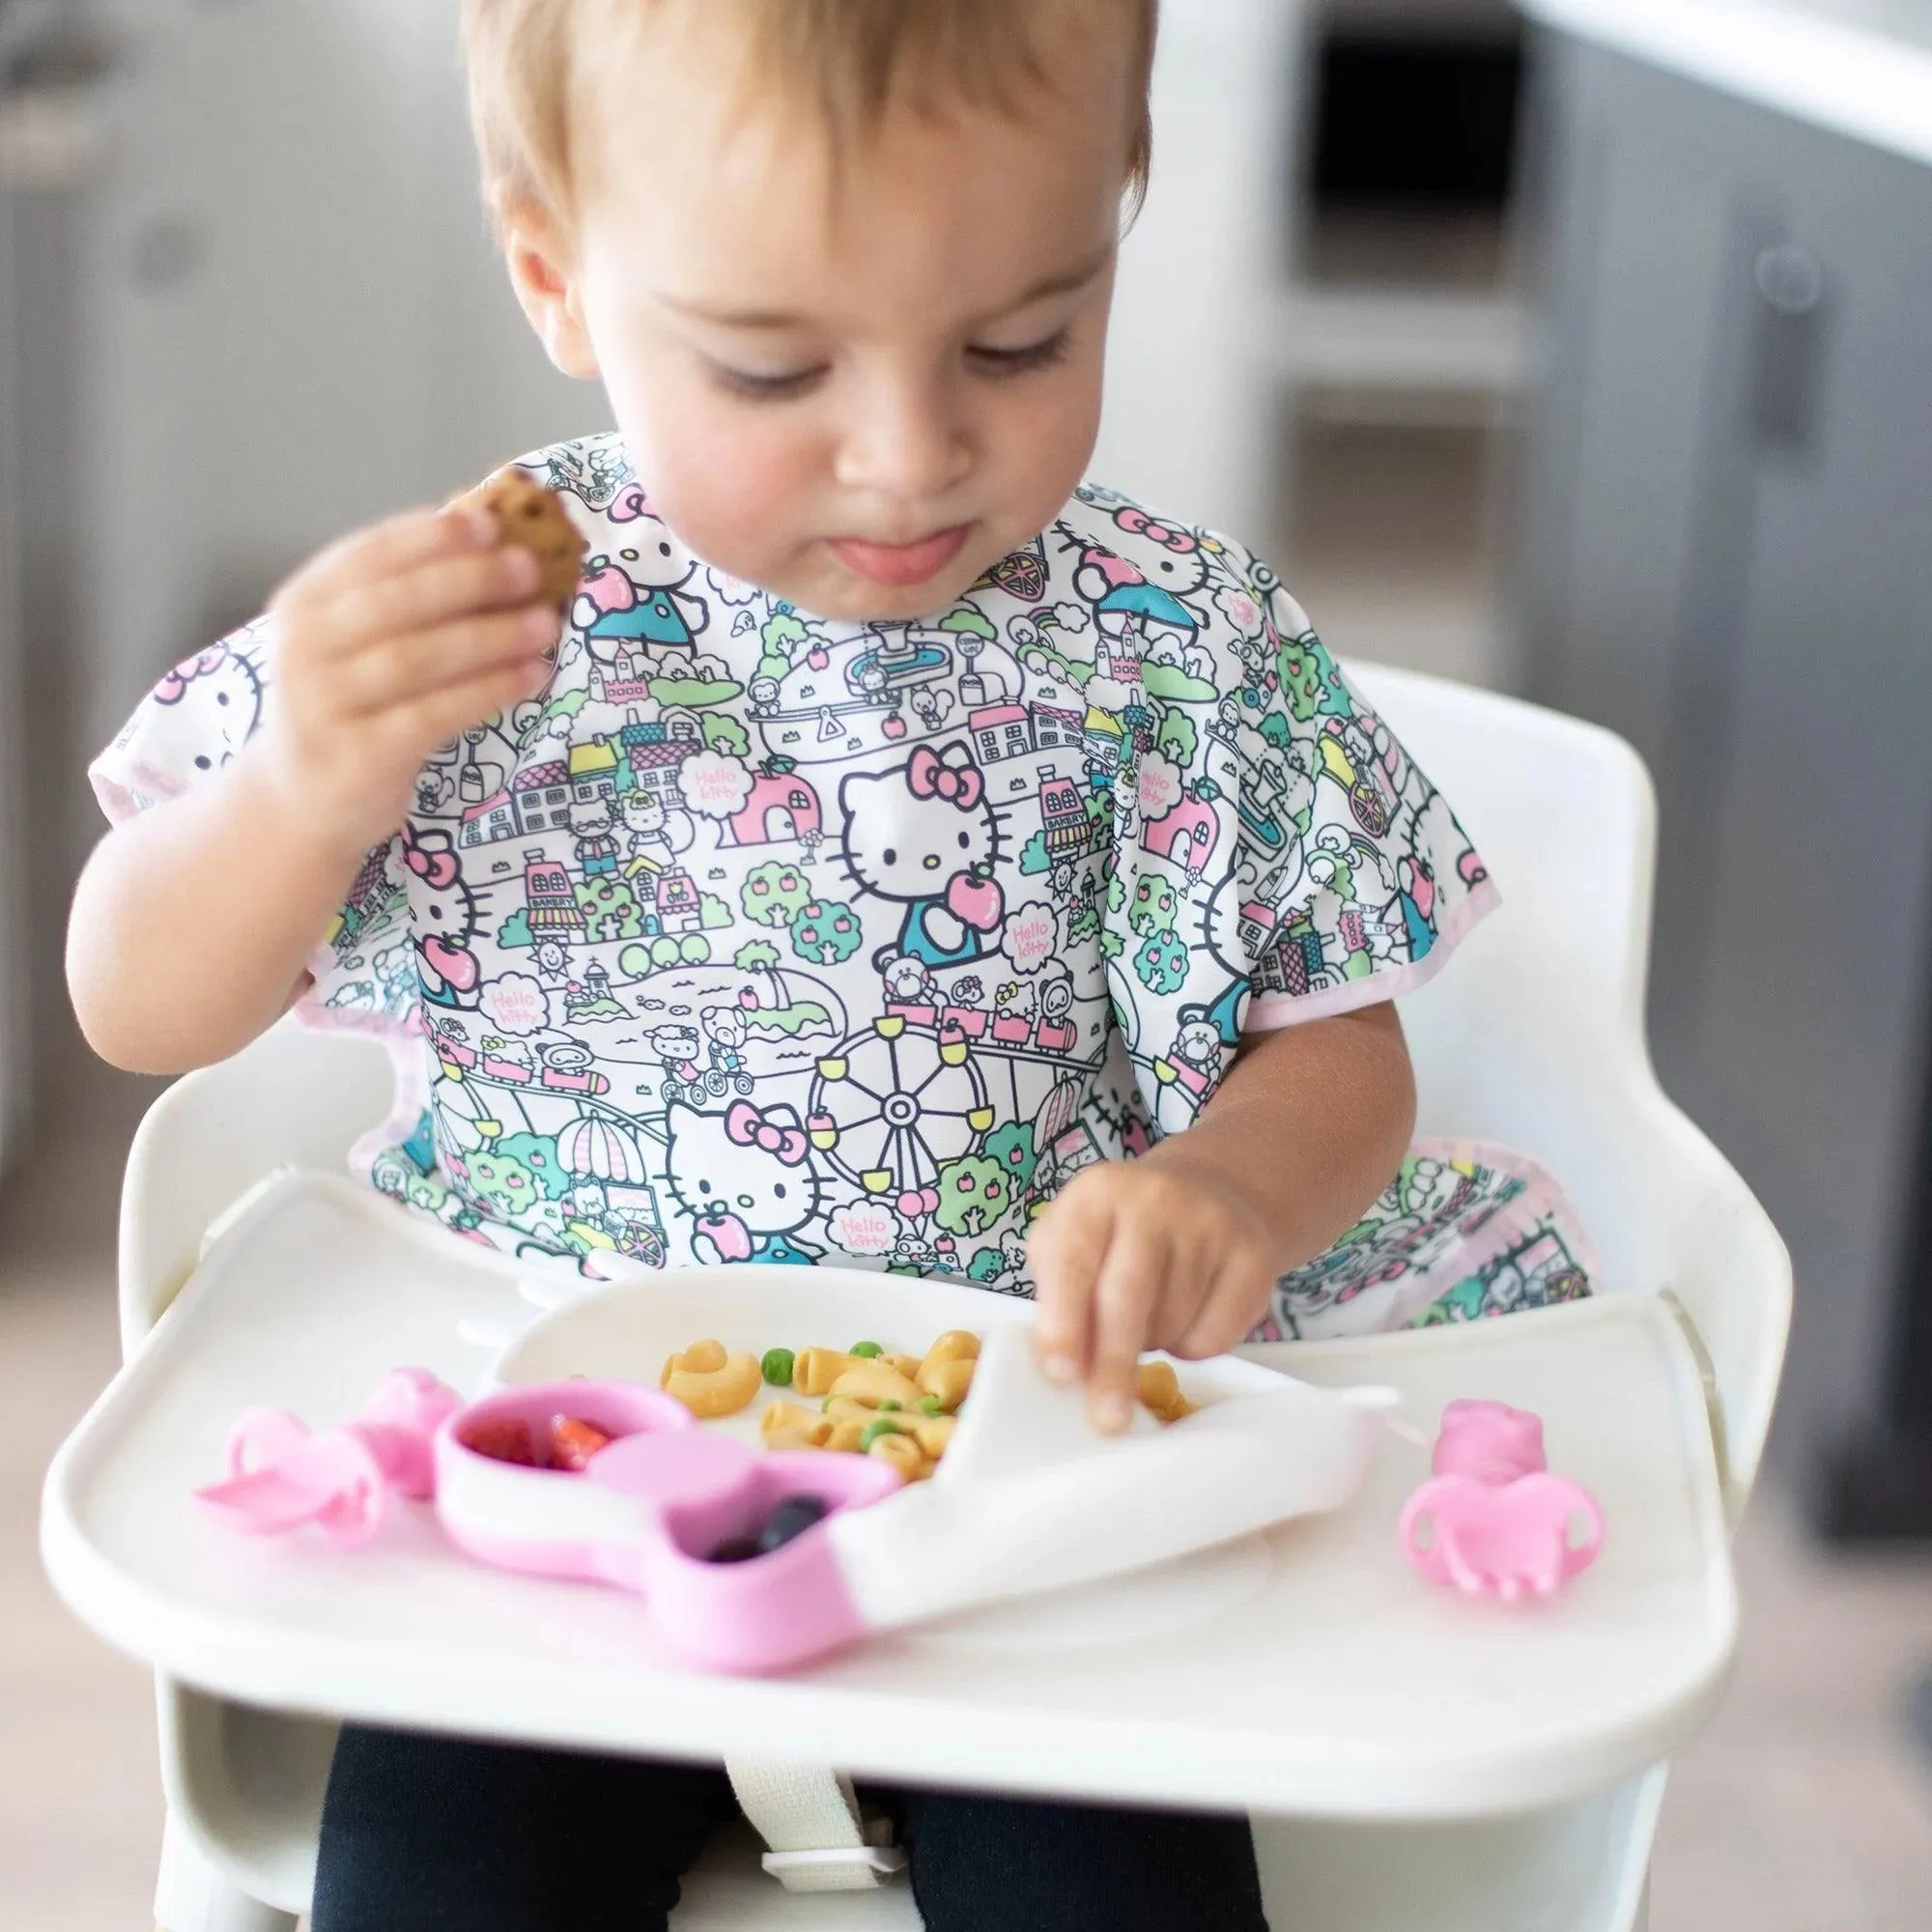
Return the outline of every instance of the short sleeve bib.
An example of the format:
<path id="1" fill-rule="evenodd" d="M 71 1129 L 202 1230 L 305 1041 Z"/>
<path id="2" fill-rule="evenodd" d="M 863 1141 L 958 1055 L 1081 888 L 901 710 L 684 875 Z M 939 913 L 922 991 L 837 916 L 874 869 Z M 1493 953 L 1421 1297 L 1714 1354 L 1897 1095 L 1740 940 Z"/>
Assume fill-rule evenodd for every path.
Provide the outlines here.
<path id="1" fill-rule="evenodd" d="M 1494 899 L 1481 864 L 1441 798 L 1342 676 L 1273 576 L 1236 544 L 1085 487 L 1047 529 L 927 621 L 871 625 L 822 620 L 706 566 L 654 514 L 613 437 L 541 451 L 524 466 L 559 496 L 591 547 L 549 689 L 445 746 L 423 771 L 407 823 L 365 866 L 319 955 L 311 1014 L 386 1030 L 405 1072 L 399 1119 L 363 1150 L 374 1181 L 475 1240 L 577 1265 L 602 1248 L 655 1264 L 754 1261 L 953 1271 L 1022 1293 L 1030 1219 L 1072 1174 L 1187 1126 L 1212 1094 L 1243 1036 L 1386 999 L 1419 983 Z M 271 699 L 261 626 L 170 674 L 93 773 L 110 812 L 180 791 L 230 757 Z"/>

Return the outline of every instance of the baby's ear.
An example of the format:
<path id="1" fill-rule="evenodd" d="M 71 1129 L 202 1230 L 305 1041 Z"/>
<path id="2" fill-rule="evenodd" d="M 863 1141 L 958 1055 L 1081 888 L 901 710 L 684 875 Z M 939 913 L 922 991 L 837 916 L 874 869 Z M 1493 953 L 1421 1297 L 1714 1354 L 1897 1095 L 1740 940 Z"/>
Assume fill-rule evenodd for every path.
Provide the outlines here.
<path id="1" fill-rule="evenodd" d="M 584 320 L 574 254 L 560 229 L 548 212 L 528 196 L 498 192 L 494 211 L 513 288 L 521 306 L 555 366 L 568 376 L 588 381 L 597 380 L 601 373 Z"/>

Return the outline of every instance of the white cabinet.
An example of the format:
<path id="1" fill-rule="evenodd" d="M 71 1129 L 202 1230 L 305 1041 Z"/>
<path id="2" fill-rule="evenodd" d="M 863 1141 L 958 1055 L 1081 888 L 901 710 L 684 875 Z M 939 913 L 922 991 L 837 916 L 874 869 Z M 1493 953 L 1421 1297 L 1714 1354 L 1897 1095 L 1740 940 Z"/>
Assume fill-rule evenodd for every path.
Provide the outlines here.
<path id="1" fill-rule="evenodd" d="M 249 611 L 275 578 L 321 542 L 375 515 L 448 494 L 527 446 L 606 422 L 602 393 L 554 375 L 522 321 L 483 228 L 455 50 L 456 0 L 144 0 L 108 9 L 126 47 L 106 167 L 91 194 L 81 236 L 81 442 L 87 451 L 89 556 L 80 583 L 87 645 L 97 664 L 92 736 L 111 730 L 142 685 L 171 657 Z"/>

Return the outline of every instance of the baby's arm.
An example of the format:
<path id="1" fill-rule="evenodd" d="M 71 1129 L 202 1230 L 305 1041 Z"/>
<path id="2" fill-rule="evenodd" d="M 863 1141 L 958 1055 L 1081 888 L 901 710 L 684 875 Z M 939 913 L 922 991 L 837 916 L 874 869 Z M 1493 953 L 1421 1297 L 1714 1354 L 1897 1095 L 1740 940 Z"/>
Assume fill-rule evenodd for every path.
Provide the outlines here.
<path id="1" fill-rule="evenodd" d="M 312 560 L 274 599 L 276 653 L 270 715 L 234 761 L 207 784 L 116 829 L 95 850 L 77 889 L 68 938 L 68 975 L 75 1010 L 89 1041 L 105 1059 L 131 1069 L 173 1073 L 227 1057 L 267 1028 L 301 989 L 305 963 L 369 850 L 401 825 L 416 774 L 431 752 L 478 719 L 534 695 L 549 674 L 544 653 L 557 641 L 558 611 L 532 601 L 541 573 L 528 549 L 498 545 L 496 520 L 484 509 L 413 512 L 346 539 Z"/>
<path id="2" fill-rule="evenodd" d="M 1043 1366 L 1057 1380 L 1087 1378 L 1095 1425 L 1117 1431 L 1131 1419 L 1138 1356 L 1150 1347 L 1199 1359 L 1235 1347 L 1266 1313 L 1276 1278 L 1320 1253 L 1355 1223 L 1395 1174 L 1412 1130 L 1415 1106 L 1412 1073 L 1396 1009 L 1385 1004 L 1249 1038 L 1199 1121 L 1134 1162 L 1111 1162 L 1083 1172 L 1055 1201 L 1029 1242 L 1038 1308 L 1037 1336 Z"/>

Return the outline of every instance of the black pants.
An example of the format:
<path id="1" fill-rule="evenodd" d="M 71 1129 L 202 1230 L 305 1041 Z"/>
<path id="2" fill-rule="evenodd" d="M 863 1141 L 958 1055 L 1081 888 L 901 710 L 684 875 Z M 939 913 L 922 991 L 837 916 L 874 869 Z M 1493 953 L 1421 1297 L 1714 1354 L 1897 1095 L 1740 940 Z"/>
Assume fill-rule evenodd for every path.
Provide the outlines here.
<path id="1" fill-rule="evenodd" d="M 712 1829 L 737 1813 L 726 1779 L 717 1769 L 537 1750 L 351 1727 L 344 1728 L 329 1780 L 312 1920 L 313 1932 L 599 1932 L 604 1926 L 657 1932 L 679 1897 L 679 1877 L 696 1861 Z M 929 1932 L 1266 1932 L 1250 1833 L 1245 1819 L 1075 1806 L 933 1793 L 867 1791 L 896 1818 L 918 1905 Z"/>

